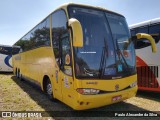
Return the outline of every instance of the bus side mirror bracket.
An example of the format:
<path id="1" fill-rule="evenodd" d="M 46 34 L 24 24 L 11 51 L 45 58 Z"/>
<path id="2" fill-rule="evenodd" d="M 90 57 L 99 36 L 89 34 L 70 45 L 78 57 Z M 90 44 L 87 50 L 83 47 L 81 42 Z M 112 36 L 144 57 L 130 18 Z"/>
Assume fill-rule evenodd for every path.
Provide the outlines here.
<path id="1" fill-rule="evenodd" d="M 73 18 L 72 18 L 68 20 L 68 27 L 70 27 L 72 32 L 73 46 L 76 47 L 83 47 L 83 34 L 82 27 L 80 23 L 77 19 Z"/>
<path id="2" fill-rule="evenodd" d="M 157 52 L 157 49 L 155 41 L 151 35 L 143 33 L 140 33 L 136 34 L 137 39 L 141 39 L 144 38 L 150 41 L 152 49 L 152 52 L 155 53 Z"/>

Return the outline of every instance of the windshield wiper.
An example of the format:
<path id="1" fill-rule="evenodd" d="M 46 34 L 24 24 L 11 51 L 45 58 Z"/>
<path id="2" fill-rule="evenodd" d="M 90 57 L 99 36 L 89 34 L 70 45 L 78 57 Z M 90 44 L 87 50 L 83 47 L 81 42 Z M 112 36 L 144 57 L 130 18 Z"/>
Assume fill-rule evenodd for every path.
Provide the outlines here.
<path id="1" fill-rule="evenodd" d="M 101 60 L 99 70 L 99 78 L 103 78 L 102 77 L 104 73 L 104 70 L 106 66 L 106 60 L 108 57 L 108 45 L 106 40 L 105 39 L 104 37 L 104 46 L 102 50 Z"/>
<path id="2" fill-rule="evenodd" d="M 85 75 L 92 76 L 93 77 L 94 76 L 98 76 L 98 74 L 94 71 L 92 71 L 89 69 L 84 68 L 84 71 Z"/>

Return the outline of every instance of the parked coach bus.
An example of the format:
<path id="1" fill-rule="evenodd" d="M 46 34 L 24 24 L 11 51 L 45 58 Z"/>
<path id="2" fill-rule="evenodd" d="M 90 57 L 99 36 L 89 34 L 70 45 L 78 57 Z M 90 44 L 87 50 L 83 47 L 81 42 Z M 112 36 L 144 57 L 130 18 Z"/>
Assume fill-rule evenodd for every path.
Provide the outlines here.
<path id="1" fill-rule="evenodd" d="M 145 39 L 137 41 L 134 41 L 135 43 L 136 54 L 137 62 L 138 83 L 139 90 L 143 90 L 150 91 L 160 92 L 160 18 L 156 18 L 158 19 L 155 19 L 132 25 L 130 27 L 132 36 L 134 36 L 138 33 L 146 33 L 152 35 L 155 40 L 155 42 L 157 46 L 158 52 L 153 54 L 150 48 L 151 44 L 147 41 Z"/>
<path id="2" fill-rule="evenodd" d="M 0 45 L 0 72 L 13 72 L 12 65 L 12 46 L 4 45 Z M 15 46 L 15 48 L 19 49 L 18 48 L 18 47 Z M 16 53 L 18 52 L 16 51 L 15 51 Z"/>
<path id="3" fill-rule="evenodd" d="M 136 95 L 137 89 L 137 83 L 136 64 L 134 47 L 126 21 L 124 17 L 118 13 L 112 12 L 102 8 L 84 5 L 75 4 L 66 4 L 58 8 L 19 40 L 14 44 L 21 47 L 23 51 L 19 54 L 13 56 L 13 62 L 14 74 L 21 79 L 24 78 L 32 81 L 38 85 L 41 86 L 42 90 L 48 94 L 49 98 L 58 99 L 74 109 L 79 110 L 94 108 L 118 102 Z M 153 51 L 156 51 L 154 40 L 149 38 L 149 39 L 153 45 Z M 137 34 L 137 38 L 146 37 L 146 34 Z"/>

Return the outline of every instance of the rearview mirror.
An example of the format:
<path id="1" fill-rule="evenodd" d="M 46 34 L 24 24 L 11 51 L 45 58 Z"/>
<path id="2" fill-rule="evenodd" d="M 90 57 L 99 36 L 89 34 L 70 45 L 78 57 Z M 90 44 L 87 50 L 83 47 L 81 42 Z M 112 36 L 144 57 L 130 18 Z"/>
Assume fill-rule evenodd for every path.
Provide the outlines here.
<path id="1" fill-rule="evenodd" d="M 83 36 L 82 27 L 80 23 L 77 19 L 73 18 L 72 18 L 68 20 L 68 25 L 72 30 L 73 42 L 73 46 L 76 47 L 83 47 Z"/>
<path id="2" fill-rule="evenodd" d="M 138 33 L 137 35 L 136 33 L 137 39 L 141 39 L 144 38 L 150 41 L 152 49 L 152 52 L 156 53 L 157 51 L 157 49 L 155 41 L 151 35 L 143 33 Z"/>

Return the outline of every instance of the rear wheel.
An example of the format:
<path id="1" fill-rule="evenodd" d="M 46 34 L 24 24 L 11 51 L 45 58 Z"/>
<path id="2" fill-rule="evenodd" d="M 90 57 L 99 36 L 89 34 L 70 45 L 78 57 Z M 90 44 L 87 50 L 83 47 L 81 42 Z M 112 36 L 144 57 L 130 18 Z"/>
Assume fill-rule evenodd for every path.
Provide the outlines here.
<path id="1" fill-rule="evenodd" d="M 21 73 L 19 73 L 19 78 L 22 82 L 23 80 L 23 78 Z"/>
<path id="2" fill-rule="evenodd" d="M 16 69 L 16 77 L 19 78 L 19 71 L 20 70 Z"/>

